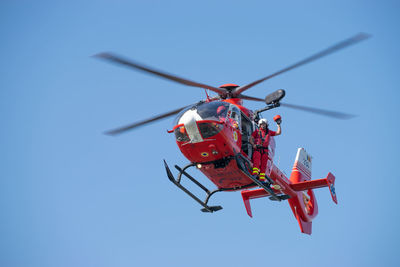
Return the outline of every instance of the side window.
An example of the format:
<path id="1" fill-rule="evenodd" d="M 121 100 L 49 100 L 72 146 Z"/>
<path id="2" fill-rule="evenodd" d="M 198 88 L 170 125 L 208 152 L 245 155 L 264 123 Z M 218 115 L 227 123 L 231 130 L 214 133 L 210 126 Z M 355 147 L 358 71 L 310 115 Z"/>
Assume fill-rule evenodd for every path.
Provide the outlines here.
<path id="1" fill-rule="evenodd" d="M 241 130 L 241 120 L 240 111 L 236 106 L 232 105 L 231 105 L 229 110 L 228 115 L 232 120 L 236 122 L 237 125 L 239 130 Z"/>

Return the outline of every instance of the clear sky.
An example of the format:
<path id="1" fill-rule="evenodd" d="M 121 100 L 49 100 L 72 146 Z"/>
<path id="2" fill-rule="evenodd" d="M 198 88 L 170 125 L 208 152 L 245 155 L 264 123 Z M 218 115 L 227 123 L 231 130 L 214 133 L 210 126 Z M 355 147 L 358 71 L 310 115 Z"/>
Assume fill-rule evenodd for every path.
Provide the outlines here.
<path id="1" fill-rule="evenodd" d="M 210 266 L 398 266 L 400 210 L 397 204 L 400 179 L 397 170 L 399 147 L 399 63 L 400 58 L 399 1 L 173 1 L 123 1 L 4 1 L 0 1 L 0 121 L 0 267 L 41 267 Z M 269 119 L 279 113 L 283 119 L 283 134 L 277 138 L 276 164 L 289 175 L 298 146 L 303 147 L 313 156 L 313 178 L 323 178 L 330 171 L 335 174 L 339 205 L 332 202 L 328 189 L 316 189 L 320 213 L 313 222 L 313 235 L 302 235 L 288 204 L 259 199 L 252 202 L 254 219 L 247 216 L 239 192 L 218 194 L 209 201 L 213 205 L 222 205 L 224 209 L 213 214 L 202 214 L 199 205 L 168 181 L 162 162 L 184 165 L 188 162 L 179 152 L 174 139 L 166 130 L 172 128 L 173 117 L 117 137 L 104 136 L 103 131 L 174 109 L 205 98 L 203 90 L 177 84 L 96 60 L 90 56 L 105 51 L 111 51 L 192 80 L 216 86 L 226 83 L 247 84 L 359 32 L 368 32 L 372 38 L 328 57 L 265 82 L 247 91 L 249 95 L 261 97 L 279 88 L 286 89 L 285 102 L 335 110 L 358 115 L 352 120 L 342 121 L 282 108 L 264 114 Z M 252 109 L 262 108 L 261 103 L 245 102 Z M 193 174 L 202 181 L 206 179 L 199 172 Z"/>

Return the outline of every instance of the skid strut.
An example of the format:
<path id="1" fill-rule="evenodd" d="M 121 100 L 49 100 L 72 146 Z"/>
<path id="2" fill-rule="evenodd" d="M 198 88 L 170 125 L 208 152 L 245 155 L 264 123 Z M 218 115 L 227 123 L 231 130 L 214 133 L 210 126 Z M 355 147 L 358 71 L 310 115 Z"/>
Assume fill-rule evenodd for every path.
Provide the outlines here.
<path id="1" fill-rule="evenodd" d="M 215 193 L 220 191 L 224 191 L 224 189 L 216 189 L 212 191 L 208 189 L 189 174 L 186 171 L 187 168 L 193 167 L 197 164 L 191 163 L 185 166 L 183 169 L 176 165 L 175 166 L 175 167 L 179 172 L 177 179 L 175 179 L 175 178 L 165 160 L 164 159 L 164 163 L 168 178 L 172 182 L 179 188 L 204 207 L 200 210 L 204 212 L 209 212 L 211 213 L 222 209 L 222 207 L 220 206 L 208 206 L 207 204 L 211 196 Z M 206 197 L 204 201 L 201 200 L 181 184 L 182 174 L 203 190 L 205 191 L 206 195 Z"/>

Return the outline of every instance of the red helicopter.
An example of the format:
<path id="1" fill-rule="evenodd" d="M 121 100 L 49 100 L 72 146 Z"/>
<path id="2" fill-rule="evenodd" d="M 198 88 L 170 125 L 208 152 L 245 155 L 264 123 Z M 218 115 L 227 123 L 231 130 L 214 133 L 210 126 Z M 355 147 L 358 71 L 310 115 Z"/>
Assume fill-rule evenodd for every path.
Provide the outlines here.
<path id="1" fill-rule="evenodd" d="M 252 218 L 250 199 L 266 197 L 274 201 L 281 201 L 288 200 L 291 209 L 299 224 L 302 233 L 311 234 L 312 222 L 319 211 L 313 189 L 324 187 L 329 188 L 333 201 L 337 203 L 335 188 L 335 176 L 329 172 L 326 178 L 311 180 L 312 157 L 302 148 L 298 149 L 293 168 L 289 178 L 273 164 L 276 144 L 272 136 L 270 140 L 266 174 L 267 183 L 260 182 L 257 178 L 251 174 L 253 148 L 248 139 L 257 127 L 256 123 L 260 118 L 260 113 L 281 106 L 315 113 L 340 119 L 347 119 L 353 116 L 348 114 L 315 108 L 284 103 L 280 102 L 285 95 L 285 90 L 280 89 L 268 95 L 264 99 L 244 95 L 243 92 L 264 81 L 366 39 L 370 35 L 360 33 L 272 74 L 246 85 L 226 84 L 219 87 L 215 87 L 181 78 L 143 65 L 110 53 L 102 53 L 94 56 L 115 63 L 189 86 L 203 88 L 214 92 L 219 95 L 211 98 L 206 91 L 207 98 L 195 104 L 184 107 L 138 122 L 106 132 L 106 134 L 116 135 L 143 125 L 178 114 L 175 125 L 169 133 L 175 133 L 176 142 L 180 150 L 190 163 L 182 168 L 175 164 L 178 174 L 176 179 L 164 159 L 164 163 L 168 179 L 200 204 L 203 212 L 214 212 L 220 210 L 222 206 L 209 206 L 208 201 L 214 193 L 224 191 L 241 191 L 242 196 L 247 213 Z M 211 191 L 186 171 L 191 167 L 198 168 L 217 188 Z M 204 191 L 206 195 L 204 202 L 181 183 L 183 176 L 187 178 Z M 243 100 L 265 102 L 267 106 L 259 110 L 252 111 L 243 106 Z M 281 120 L 279 115 L 274 118 L 275 122 Z"/>

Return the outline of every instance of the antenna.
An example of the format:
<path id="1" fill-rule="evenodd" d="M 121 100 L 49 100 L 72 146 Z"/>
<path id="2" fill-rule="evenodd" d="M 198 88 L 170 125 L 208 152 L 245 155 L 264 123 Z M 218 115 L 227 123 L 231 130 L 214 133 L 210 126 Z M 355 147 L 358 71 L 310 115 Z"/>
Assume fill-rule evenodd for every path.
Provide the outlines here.
<path id="1" fill-rule="evenodd" d="M 205 93 L 207 97 L 207 102 L 210 102 L 210 98 L 207 91 L 209 90 L 205 89 L 204 88 L 205 92 Z"/>

